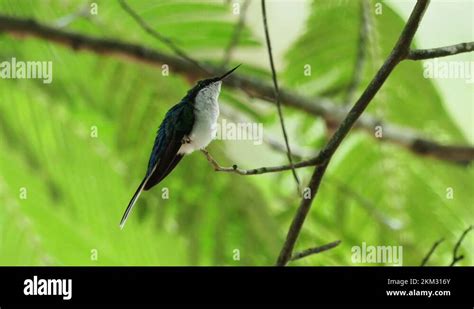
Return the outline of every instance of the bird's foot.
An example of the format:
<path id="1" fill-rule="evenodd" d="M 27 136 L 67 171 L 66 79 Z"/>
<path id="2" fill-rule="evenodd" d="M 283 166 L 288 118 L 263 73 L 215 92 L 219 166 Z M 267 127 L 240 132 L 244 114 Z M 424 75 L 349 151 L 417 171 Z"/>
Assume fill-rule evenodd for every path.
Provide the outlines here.
<path id="1" fill-rule="evenodd" d="M 221 170 L 219 165 L 216 161 L 210 154 L 207 150 L 206 148 L 202 148 L 201 151 L 206 157 L 208 161 L 213 167 L 215 171 Z"/>

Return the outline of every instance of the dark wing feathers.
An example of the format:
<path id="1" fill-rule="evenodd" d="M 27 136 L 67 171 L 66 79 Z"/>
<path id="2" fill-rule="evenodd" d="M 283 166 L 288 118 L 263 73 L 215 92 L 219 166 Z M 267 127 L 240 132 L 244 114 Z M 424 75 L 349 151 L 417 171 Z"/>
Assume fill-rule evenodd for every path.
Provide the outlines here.
<path id="1" fill-rule="evenodd" d="M 176 165 L 179 161 L 183 155 L 178 155 L 177 153 L 182 144 L 181 140 L 184 136 L 184 134 L 178 134 L 174 133 L 163 152 L 162 150 L 159 158 L 156 162 L 156 167 L 149 178 L 144 187 L 144 190 L 148 190 L 161 181 Z M 174 166 L 172 162 L 176 162 Z"/>
<path id="2" fill-rule="evenodd" d="M 159 128 L 150 157 L 147 171 L 145 176 L 128 205 L 120 223 L 122 229 L 130 213 L 142 192 L 151 188 L 165 178 L 175 167 L 183 157 L 177 153 L 182 144 L 182 138 L 190 133 L 194 124 L 194 113 L 192 105 L 183 100 L 168 111 L 162 123 Z"/>
<path id="3" fill-rule="evenodd" d="M 175 167 L 181 159 L 182 155 L 177 154 L 182 144 L 183 137 L 191 132 L 194 122 L 194 116 L 193 107 L 189 104 L 185 102 L 181 102 L 173 107 L 166 115 L 165 118 L 158 131 L 154 146 L 151 154 L 146 177 L 150 177 L 144 186 L 144 190 L 148 190 L 157 184 L 167 176 Z"/>

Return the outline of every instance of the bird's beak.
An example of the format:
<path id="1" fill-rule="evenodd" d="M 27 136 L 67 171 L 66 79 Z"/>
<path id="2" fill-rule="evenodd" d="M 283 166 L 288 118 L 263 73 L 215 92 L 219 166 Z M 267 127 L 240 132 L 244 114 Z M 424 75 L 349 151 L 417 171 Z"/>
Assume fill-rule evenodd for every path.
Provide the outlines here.
<path id="1" fill-rule="evenodd" d="M 219 80 L 223 80 L 225 78 L 237 69 L 241 64 L 237 65 L 236 67 L 224 74 L 220 77 L 219 76 Z"/>

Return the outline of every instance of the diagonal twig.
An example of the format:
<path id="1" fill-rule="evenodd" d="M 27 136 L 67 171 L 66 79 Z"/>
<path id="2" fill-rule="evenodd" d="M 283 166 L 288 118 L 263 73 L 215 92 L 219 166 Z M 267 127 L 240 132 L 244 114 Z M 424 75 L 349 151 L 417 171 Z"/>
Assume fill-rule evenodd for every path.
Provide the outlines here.
<path id="1" fill-rule="evenodd" d="M 149 26 L 126 2 L 125 0 L 119 0 L 119 3 L 123 10 L 129 14 L 138 24 L 143 30 L 161 42 L 166 45 L 176 54 L 180 57 L 184 59 L 205 72 L 211 73 L 205 68 L 198 62 L 192 58 L 185 52 L 180 48 L 169 38 L 163 35 Z"/>
<path id="2" fill-rule="evenodd" d="M 471 225 L 464 231 L 459 239 L 456 244 L 453 251 L 453 258 L 451 263 L 450 266 L 454 266 L 455 264 L 463 259 L 464 259 L 464 255 L 459 255 L 458 251 L 463 240 L 468 233 L 472 230 L 473 230 L 473 226 Z"/>
<path id="3" fill-rule="evenodd" d="M 290 261 L 293 261 L 304 258 L 311 255 L 320 253 L 331 249 L 336 247 L 337 246 L 341 243 L 341 239 L 333 242 L 326 244 L 322 246 L 311 248 L 298 252 L 292 255 Z"/>
<path id="4" fill-rule="evenodd" d="M 221 66 L 223 68 L 227 67 L 230 61 L 233 52 L 239 43 L 242 31 L 245 25 L 246 15 L 250 2 L 250 0 L 245 0 L 240 9 L 239 19 L 235 27 L 230 41 L 225 50 Z"/>
<path id="5" fill-rule="evenodd" d="M 404 59 L 409 52 L 411 43 L 425 11 L 429 4 L 429 0 L 418 0 L 398 40 L 390 54 L 360 97 L 341 123 L 338 128 L 319 155 L 324 158 L 324 163 L 315 168 L 308 187 L 311 196 L 304 196 L 290 226 L 287 236 L 276 263 L 277 266 L 285 266 L 291 258 L 292 252 L 312 203 L 318 191 L 325 172 L 331 158 L 351 129 L 377 93 L 398 63 Z"/>
<path id="6" fill-rule="evenodd" d="M 277 77 L 273 59 L 271 43 L 268 27 L 265 0 L 261 0 L 262 12 L 263 22 L 268 52 L 271 69 L 273 82 L 277 108 L 282 131 L 287 151 L 287 156 L 292 170 L 293 176 L 297 185 L 297 192 L 300 193 L 300 182 L 297 174 L 293 164 L 293 160 L 286 130 L 280 99 L 280 95 Z"/>
<path id="7" fill-rule="evenodd" d="M 86 3 L 80 7 L 75 11 L 71 13 L 56 20 L 55 23 L 57 28 L 64 28 L 68 26 L 73 22 L 78 19 L 82 17 L 87 19 L 91 17 L 89 9 L 90 5 L 90 3 Z"/>
<path id="8" fill-rule="evenodd" d="M 444 240 L 444 238 L 442 238 L 440 239 L 434 243 L 430 250 L 427 254 L 423 259 L 420 265 L 421 266 L 425 266 L 433 253 L 436 249 Z"/>
<path id="9" fill-rule="evenodd" d="M 359 28 L 359 37 L 357 49 L 356 60 L 351 81 L 347 88 L 347 90 L 344 101 L 347 105 L 348 104 L 353 101 L 356 91 L 360 84 L 363 77 L 364 70 L 364 66 L 366 61 L 367 54 L 366 50 L 368 37 L 369 27 L 369 15 L 370 13 L 368 0 L 363 0 L 359 2 L 360 6 L 360 18 L 361 22 Z"/>
<path id="10" fill-rule="evenodd" d="M 389 217 L 382 212 L 377 208 L 375 203 L 353 189 L 347 184 L 334 177 L 326 178 L 326 183 L 331 183 L 341 191 L 347 196 L 351 198 L 366 211 L 369 215 L 374 217 L 378 222 L 387 227 L 391 229 L 397 229 L 400 227 L 400 223 L 395 219 Z"/>

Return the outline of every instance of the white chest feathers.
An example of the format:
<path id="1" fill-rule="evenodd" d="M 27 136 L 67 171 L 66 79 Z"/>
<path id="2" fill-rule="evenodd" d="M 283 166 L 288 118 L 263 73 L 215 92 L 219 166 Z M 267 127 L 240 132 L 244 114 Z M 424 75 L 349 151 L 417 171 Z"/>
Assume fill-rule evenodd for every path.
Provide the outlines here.
<path id="1" fill-rule="evenodd" d="M 188 137 L 189 142 L 182 145 L 178 152 L 180 154 L 188 154 L 196 150 L 203 149 L 215 138 L 217 131 L 217 121 L 219 114 L 218 98 L 221 87 L 221 82 L 219 81 L 201 90 L 196 96 L 194 106 L 194 112 L 195 118 L 192 130 Z"/>

